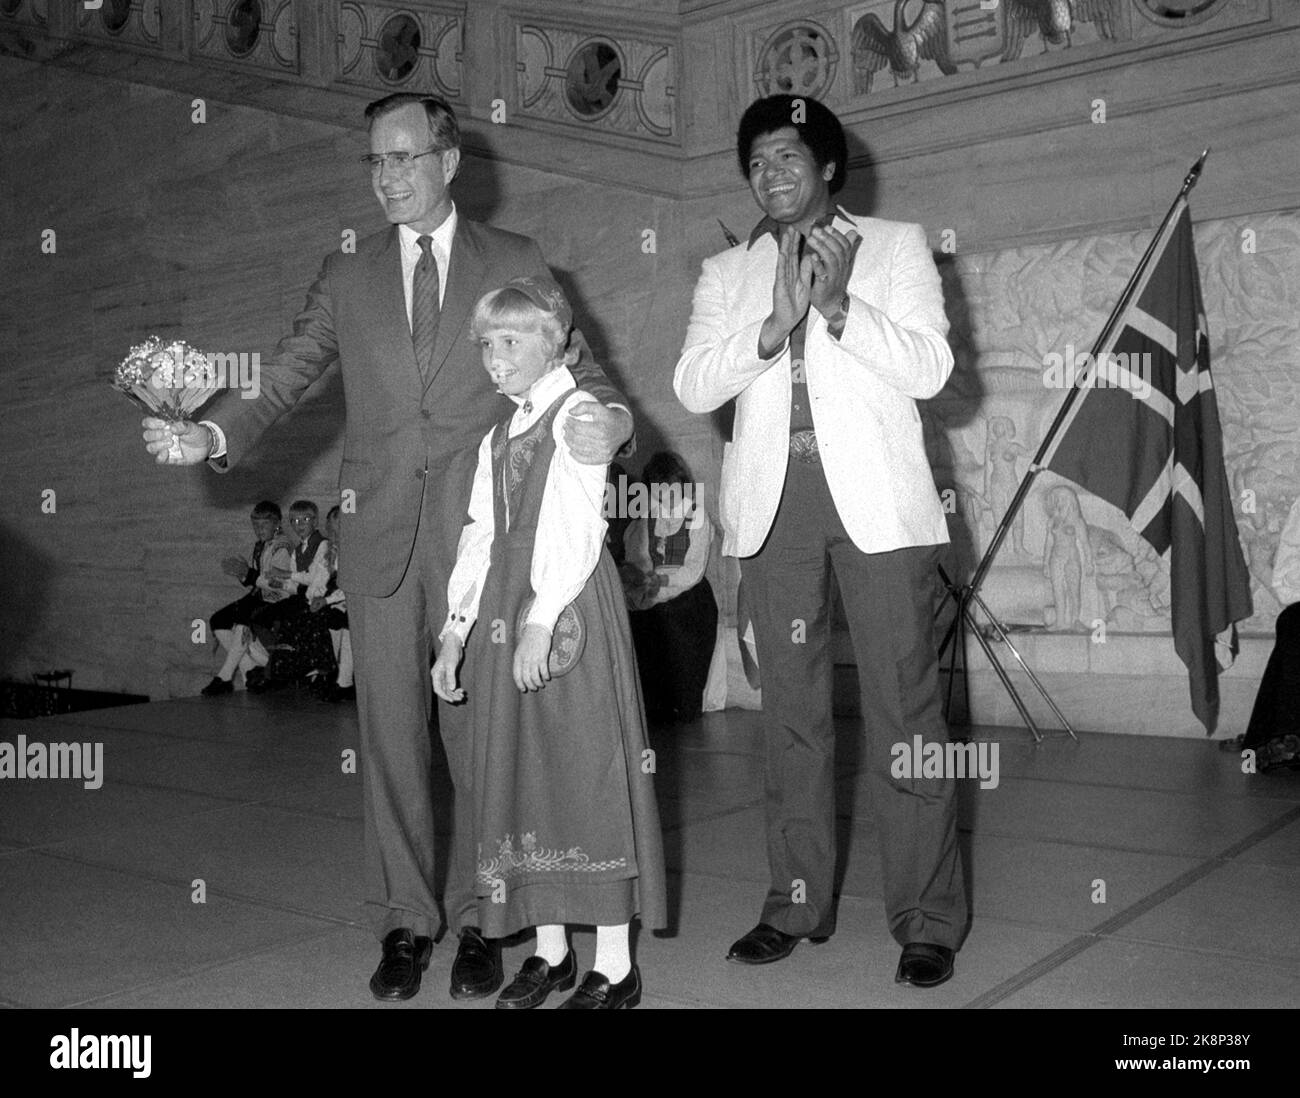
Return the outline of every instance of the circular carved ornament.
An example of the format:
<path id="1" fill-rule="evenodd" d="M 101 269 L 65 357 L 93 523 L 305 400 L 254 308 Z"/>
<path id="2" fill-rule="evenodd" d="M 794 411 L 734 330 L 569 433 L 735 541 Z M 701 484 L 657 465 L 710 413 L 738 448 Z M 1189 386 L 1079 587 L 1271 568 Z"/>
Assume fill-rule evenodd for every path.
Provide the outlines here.
<path id="1" fill-rule="evenodd" d="M 838 58 L 833 41 L 826 30 L 811 22 L 799 22 L 780 28 L 769 38 L 760 51 L 755 77 L 758 88 L 764 95 L 781 94 L 806 95 L 819 98 L 828 90 L 833 79 Z"/>
<path id="2" fill-rule="evenodd" d="M 418 63 L 421 40 L 420 26 L 412 16 L 400 12 L 388 19 L 383 25 L 378 35 L 375 50 L 375 66 L 381 78 L 391 83 L 401 83 L 410 76 Z"/>
<path id="3" fill-rule="evenodd" d="M 225 37 L 228 50 L 234 57 L 243 57 L 249 54 L 255 47 L 259 38 L 262 15 L 260 0 L 236 0 L 228 10 Z"/>
<path id="4" fill-rule="evenodd" d="M 106 0 L 101 9 L 101 19 L 106 30 L 110 33 L 119 33 L 129 21 L 131 8 L 130 0 Z"/>
<path id="5" fill-rule="evenodd" d="M 612 105 L 618 93 L 622 67 L 620 55 L 612 43 L 604 40 L 592 40 L 580 46 L 572 56 L 566 69 L 565 82 L 565 98 L 570 108 L 580 117 L 590 120 L 606 112 Z"/>
<path id="6" fill-rule="evenodd" d="M 1181 27 L 1191 26 L 1208 20 L 1229 4 L 1230 0 L 1135 0 L 1135 5 L 1140 13 L 1155 23 L 1166 26 Z"/>

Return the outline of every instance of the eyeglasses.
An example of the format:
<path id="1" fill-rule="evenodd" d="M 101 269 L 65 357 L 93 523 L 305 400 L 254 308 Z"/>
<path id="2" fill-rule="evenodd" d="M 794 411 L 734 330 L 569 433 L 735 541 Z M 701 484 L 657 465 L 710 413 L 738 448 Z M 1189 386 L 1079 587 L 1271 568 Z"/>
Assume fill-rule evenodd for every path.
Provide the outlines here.
<path id="1" fill-rule="evenodd" d="M 409 171 L 414 161 L 420 157 L 437 154 L 448 151 L 444 148 L 434 148 L 414 154 L 405 151 L 399 151 L 384 153 L 363 155 L 359 158 L 360 162 L 368 167 L 372 173 L 379 174 L 386 162 L 399 172 Z"/>

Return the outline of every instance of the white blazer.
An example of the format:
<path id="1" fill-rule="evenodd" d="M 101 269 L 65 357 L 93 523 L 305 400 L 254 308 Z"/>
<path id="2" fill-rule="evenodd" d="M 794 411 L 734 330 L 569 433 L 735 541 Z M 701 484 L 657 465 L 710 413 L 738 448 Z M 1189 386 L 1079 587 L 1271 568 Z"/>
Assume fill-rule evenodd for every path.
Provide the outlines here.
<path id="1" fill-rule="evenodd" d="M 847 533 L 859 549 L 871 553 L 948 542 L 946 523 L 925 451 L 916 400 L 932 397 L 944 386 L 953 368 L 939 275 L 920 225 L 848 216 L 841 212 L 833 223 L 842 233 L 854 228 L 862 238 L 849 281 L 850 307 L 842 337 L 837 341 L 816 309 L 810 309 L 805 345 L 806 377 L 813 421 L 829 489 Z M 776 515 L 787 467 L 792 382 L 789 345 L 771 361 L 758 358 L 759 332 L 771 306 L 778 247 L 767 233 L 750 248 L 743 243 L 704 261 L 686 339 L 674 376 L 674 389 L 687 410 L 705 414 L 736 397 L 733 440 L 724 450 L 720 510 L 726 556 L 747 557 L 759 551 Z"/>

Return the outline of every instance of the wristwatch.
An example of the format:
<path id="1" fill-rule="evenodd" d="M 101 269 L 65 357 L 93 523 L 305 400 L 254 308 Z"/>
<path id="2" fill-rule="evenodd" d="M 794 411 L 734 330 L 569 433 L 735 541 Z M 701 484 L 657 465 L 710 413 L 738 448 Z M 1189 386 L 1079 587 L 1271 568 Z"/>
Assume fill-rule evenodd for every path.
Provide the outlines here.
<path id="1" fill-rule="evenodd" d="M 848 313 L 850 306 L 850 299 L 849 295 L 846 291 L 841 300 L 835 313 L 825 318 L 827 323 L 828 328 L 833 330 L 838 328 L 841 332 L 847 320 Z"/>

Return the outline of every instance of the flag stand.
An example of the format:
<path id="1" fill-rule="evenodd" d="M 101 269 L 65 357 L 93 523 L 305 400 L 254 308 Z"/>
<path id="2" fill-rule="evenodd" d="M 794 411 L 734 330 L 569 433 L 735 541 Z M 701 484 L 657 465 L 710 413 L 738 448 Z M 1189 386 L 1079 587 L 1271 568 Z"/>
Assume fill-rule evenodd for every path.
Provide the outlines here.
<path id="1" fill-rule="evenodd" d="M 949 645 L 953 644 L 947 663 L 948 684 L 945 702 L 945 716 L 950 714 L 958 659 L 961 659 L 966 710 L 969 715 L 969 679 L 966 656 L 968 634 L 977 641 L 1037 744 L 1043 741 L 1041 732 L 973 613 L 976 606 L 985 615 L 995 636 L 1002 641 L 1071 737 L 1077 742 L 1076 732 L 1012 642 L 1007 631 L 978 593 L 995 557 L 1042 466 L 1042 462 L 1079 393 L 1079 379 L 1085 369 L 1075 376 L 1065 399 L 1019 485 L 969 583 L 961 586 L 952 580 L 941 565 L 938 570 L 947 593 L 936 612 L 936 619 L 951 598 L 957 610 L 938 650 L 941 664 Z M 1100 348 L 1107 344 L 1120 317 L 1124 314 L 1165 230 L 1199 178 L 1209 151 L 1207 147 L 1185 176 L 1179 192 L 1152 239 L 1093 346 L 1087 361 L 1094 364 Z"/>

